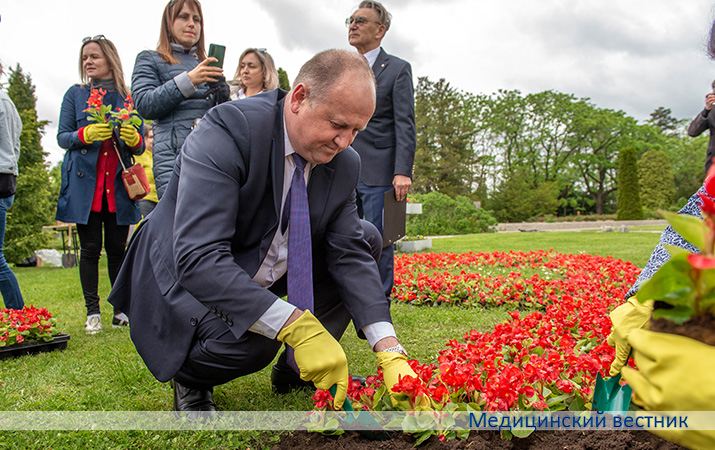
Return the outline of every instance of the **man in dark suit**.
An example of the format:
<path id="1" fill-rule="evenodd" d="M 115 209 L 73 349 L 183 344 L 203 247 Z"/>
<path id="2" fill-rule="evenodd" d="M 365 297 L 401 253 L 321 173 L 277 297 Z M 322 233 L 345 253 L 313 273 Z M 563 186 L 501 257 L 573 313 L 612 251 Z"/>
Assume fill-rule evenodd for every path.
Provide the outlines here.
<path id="1" fill-rule="evenodd" d="M 375 79 L 360 56 L 344 50 L 330 50 L 316 55 L 303 66 L 290 93 L 277 90 L 239 101 L 225 103 L 209 111 L 185 142 L 163 199 L 135 233 L 109 300 L 130 317 L 132 341 L 152 374 L 160 381 L 174 380 L 174 411 L 215 411 L 212 387 L 261 369 L 271 362 L 283 343 L 292 347 L 300 378 L 323 390 L 337 384 L 336 406 L 342 405 L 349 382 L 346 357 L 338 341 L 352 319 L 359 337 L 366 338 L 375 352 L 389 387 L 397 382 L 399 375 L 414 375 L 397 340 L 382 290 L 375 260 L 382 242 L 374 227 L 358 218 L 355 197 L 360 158 L 349 146 L 358 131 L 365 127 L 375 106 Z M 307 245 L 311 247 L 315 316 L 279 299 L 287 292 L 286 278 L 290 276 L 288 252 L 292 217 L 283 214 L 296 166 L 304 164 L 310 227 Z"/>
<path id="2" fill-rule="evenodd" d="M 402 201 L 407 195 L 412 183 L 411 177 L 416 145 L 416 133 L 414 111 L 414 99 L 411 67 L 408 62 L 386 53 L 380 46 L 382 40 L 390 26 L 391 16 L 381 3 L 374 1 L 362 1 L 357 9 L 346 22 L 349 42 L 367 61 L 373 69 L 377 83 L 377 100 L 375 112 L 365 129 L 356 136 L 353 147 L 361 157 L 362 165 L 357 191 L 358 199 L 358 214 L 376 226 L 379 231 L 383 231 L 383 216 L 384 194 L 394 187 L 397 200 Z M 394 248 L 390 245 L 384 248 L 378 264 L 385 296 L 389 300 L 393 285 Z"/>

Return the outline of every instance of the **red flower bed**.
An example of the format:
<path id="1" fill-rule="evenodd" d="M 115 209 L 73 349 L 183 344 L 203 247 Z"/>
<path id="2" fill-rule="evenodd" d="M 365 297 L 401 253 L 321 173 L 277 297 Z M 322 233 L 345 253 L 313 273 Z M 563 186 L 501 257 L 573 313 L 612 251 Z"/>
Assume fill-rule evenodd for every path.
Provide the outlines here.
<path id="1" fill-rule="evenodd" d="M 428 395 L 431 402 L 430 409 L 447 410 L 467 407 L 484 411 L 590 409 L 590 398 L 597 373 L 605 374 L 614 357 L 614 350 L 604 342 L 612 326 L 607 314 L 623 301 L 624 294 L 637 278 L 639 269 L 633 264 L 608 257 L 560 254 L 551 251 L 454 254 L 444 253 L 401 255 L 395 258 L 395 300 L 418 305 L 438 304 L 477 307 L 506 304 L 522 307 L 529 306 L 537 311 L 527 313 L 511 312 L 509 320 L 495 326 L 493 332 L 481 333 L 473 330 L 466 332 L 461 341 L 452 340 L 439 353 L 438 364 L 424 364 L 412 359 L 410 363 L 420 379 L 405 378 L 394 388 L 399 402 L 395 409 L 411 409 L 417 395 Z M 380 375 L 368 379 L 368 388 L 361 389 L 357 383 L 352 383 L 348 395 L 356 409 L 378 410 L 393 409 L 391 403 L 383 400 L 385 390 Z M 316 393 L 316 408 L 327 407 L 325 394 Z M 484 276 L 490 270 L 509 272 L 505 275 Z M 524 271 L 535 272 L 528 276 L 521 276 Z"/>

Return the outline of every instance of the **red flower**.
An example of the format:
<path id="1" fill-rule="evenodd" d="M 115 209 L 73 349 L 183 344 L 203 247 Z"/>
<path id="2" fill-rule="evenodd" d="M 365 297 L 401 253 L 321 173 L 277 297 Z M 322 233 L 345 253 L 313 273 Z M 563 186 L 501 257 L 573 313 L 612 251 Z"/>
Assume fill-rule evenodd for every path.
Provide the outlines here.
<path id="1" fill-rule="evenodd" d="M 689 263 L 696 269 L 704 270 L 711 269 L 715 268 L 715 257 L 709 257 L 698 254 L 689 254 L 687 258 Z"/>

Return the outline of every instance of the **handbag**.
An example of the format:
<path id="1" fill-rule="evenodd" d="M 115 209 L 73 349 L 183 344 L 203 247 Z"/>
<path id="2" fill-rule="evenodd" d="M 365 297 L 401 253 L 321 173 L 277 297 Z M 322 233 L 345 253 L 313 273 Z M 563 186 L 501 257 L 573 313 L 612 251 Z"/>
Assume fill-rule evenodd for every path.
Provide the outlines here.
<path id="1" fill-rule="evenodd" d="M 121 155 L 114 140 L 112 140 L 113 144 L 123 170 L 121 176 L 124 186 L 130 199 L 134 201 L 142 199 L 152 191 L 144 169 L 139 163 L 132 165 L 127 169 L 123 162 Z"/>

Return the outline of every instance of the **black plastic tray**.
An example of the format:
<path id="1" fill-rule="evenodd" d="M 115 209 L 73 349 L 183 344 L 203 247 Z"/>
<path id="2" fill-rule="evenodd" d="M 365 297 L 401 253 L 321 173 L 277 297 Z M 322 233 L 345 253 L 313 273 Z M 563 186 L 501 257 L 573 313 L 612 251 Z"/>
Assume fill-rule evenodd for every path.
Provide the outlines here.
<path id="1" fill-rule="evenodd" d="M 0 347 L 0 360 L 26 355 L 57 350 L 62 350 L 66 349 L 68 340 L 70 342 L 70 335 L 61 333 L 57 333 L 52 341 L 46 342 L 42 340 L 27 341 L 3 347 Z"/>

